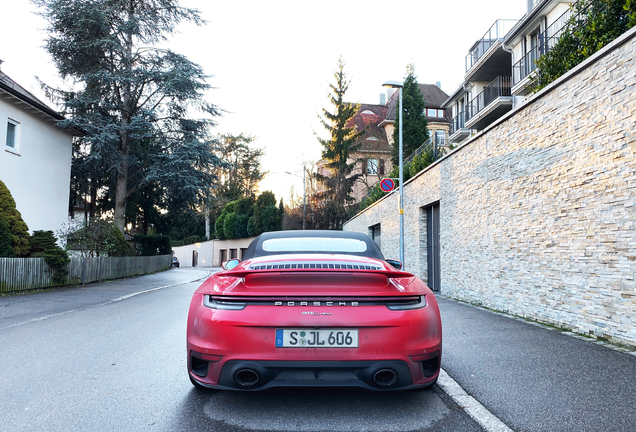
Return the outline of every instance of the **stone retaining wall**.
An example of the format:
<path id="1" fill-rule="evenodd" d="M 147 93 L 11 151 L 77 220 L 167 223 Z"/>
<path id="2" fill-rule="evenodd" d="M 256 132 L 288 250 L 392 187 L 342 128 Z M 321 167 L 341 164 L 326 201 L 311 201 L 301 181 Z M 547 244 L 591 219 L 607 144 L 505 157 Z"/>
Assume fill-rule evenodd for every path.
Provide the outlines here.
<path id="1" fill-rule="evenodd" d="M 512 112 L 405 184 L 405 266 L 427 281 L 426 235 L 426 206 L 440 202 L 441 291 L 447 296 L 618 342 L 636 346 L 636 31 L 632 29 L 612 44 L 532 98 L 526 104 Z M 386 258 L 397 258 L 399 227 L 397 193 L 392 193 L 346 223 L 345 230 L 367 232 L 369 227 L 381 223 L 381 246 Z"/>

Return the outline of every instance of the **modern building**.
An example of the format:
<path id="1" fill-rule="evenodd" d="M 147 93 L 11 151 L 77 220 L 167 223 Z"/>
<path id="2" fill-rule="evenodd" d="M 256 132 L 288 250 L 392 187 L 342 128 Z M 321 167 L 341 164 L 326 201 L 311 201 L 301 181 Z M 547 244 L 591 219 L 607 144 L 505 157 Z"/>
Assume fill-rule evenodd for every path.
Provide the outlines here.
<path id="1" fill-rule="evenodd" d="M 459 143 L 478 131 L 483 129 L 512 109 L 513 101 L 511 92 L 512 70 L 512 55 L 503 45 L 504 39 L 510 30 L 517 24 L 517 20 L 500 19 L 495 22 L 482 37 L 474 43 L 465 59 L 465 73 L 463 82 L 451 96 L 442 104 L 442 109 L 451 109 L 450 133 L 449 140 L 451 144 Z"/>
<path id="2" fill-rule="evenodd" d="M 512 85 L 511 90 L 515 107 L 525 102 L 528 95 L 532 93 L 531 84 L 536 72 L 536 60 L 554 47 L 572 14 L 571 5 L 576 1 L 552 0 L 528 0 L 528 11 L 506 36 L 503 43 L 504 49 L 512 52 Z"/>
<path id="3" fill-rule="evenodd" d="M 41 230 L 59 230 L 68 220 L 69 197 L 73 134 L 59 129 L 56 124 L 65 118 L 45 104 L 0 70 L 0 179 L 5 183 L 12 195 L 20 212 L 30 231 Z"/>

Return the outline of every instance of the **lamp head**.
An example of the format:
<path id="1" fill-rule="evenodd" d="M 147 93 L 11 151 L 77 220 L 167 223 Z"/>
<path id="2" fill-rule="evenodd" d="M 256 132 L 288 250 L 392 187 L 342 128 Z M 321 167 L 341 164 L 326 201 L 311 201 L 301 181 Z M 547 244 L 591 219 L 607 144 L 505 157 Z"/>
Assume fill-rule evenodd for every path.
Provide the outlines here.
<path id="1" fill-rule="evenodd" d="M 382 84 L 383 87 L 392 88 L 401 88 L 403 87 L 403 83 L 398 81 L 387 81 Z"/>

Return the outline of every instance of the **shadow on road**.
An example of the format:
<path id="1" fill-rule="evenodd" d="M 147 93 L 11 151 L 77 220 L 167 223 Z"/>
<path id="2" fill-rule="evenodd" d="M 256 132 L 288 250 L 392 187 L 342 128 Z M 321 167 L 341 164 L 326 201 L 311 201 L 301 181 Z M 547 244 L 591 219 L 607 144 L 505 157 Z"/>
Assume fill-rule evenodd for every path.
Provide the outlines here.
<path id="1" fill-rule="evenodd" d="M 481 430 L 472 423 L 437 387 L 437 385 L 421 391 L 376 392 L 359 389 L 273 389 L 260 392 L 244 392 L 192 389 L 182 404 L 182 417 L 176 426 L 181 429 L 186 425 L 193 430 L 238 431 L 374 431 Z"/>

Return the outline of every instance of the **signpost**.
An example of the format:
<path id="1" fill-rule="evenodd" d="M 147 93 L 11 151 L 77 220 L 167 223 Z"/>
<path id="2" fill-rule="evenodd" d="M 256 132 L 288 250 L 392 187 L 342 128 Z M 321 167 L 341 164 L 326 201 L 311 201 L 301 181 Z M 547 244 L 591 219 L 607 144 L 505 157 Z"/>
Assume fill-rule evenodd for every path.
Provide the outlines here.
<path id="1" fill-rule="evenodd" d="M 391 192 L 395 187 L 395 183 L 393 179 L 391 178 L 384 178 L 380 183 L 380 187 L 383 192 Z"/>

